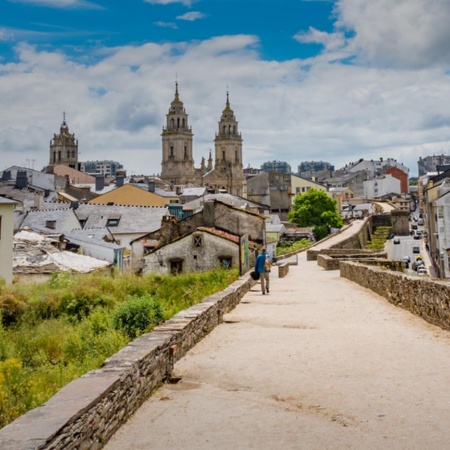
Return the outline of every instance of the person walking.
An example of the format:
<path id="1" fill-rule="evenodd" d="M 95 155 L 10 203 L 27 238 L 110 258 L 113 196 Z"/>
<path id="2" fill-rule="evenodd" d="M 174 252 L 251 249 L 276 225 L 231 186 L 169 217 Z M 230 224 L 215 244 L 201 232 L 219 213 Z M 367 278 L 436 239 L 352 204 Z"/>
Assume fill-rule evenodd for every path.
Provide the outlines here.
<path id="1" fill-rule="evenodd" d="M 265 247 L 263 247 L 255 262 L 255 271 L 260 272 L 261 288 L 262 294 L 265 295 L 266 293 L 269 294 L 270 272 L 271 272 L 272 261 L 268 255 Z"/>

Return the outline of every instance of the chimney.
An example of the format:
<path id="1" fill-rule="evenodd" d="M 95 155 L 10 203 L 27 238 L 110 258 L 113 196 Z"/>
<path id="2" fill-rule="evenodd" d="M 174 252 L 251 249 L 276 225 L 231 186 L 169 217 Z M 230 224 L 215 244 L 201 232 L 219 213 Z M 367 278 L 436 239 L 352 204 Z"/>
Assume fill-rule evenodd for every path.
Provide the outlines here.
<path id="1" fill-rule="evenodd" d="M 163 245 L 171 242 L 178 237 L 178 230 L 176 224 L 176 220 L 174 216 L 170 215 L 165 215 L 162 219 L 160 231 L 160 244 Z"/>
<path id="2" fill-rule="evenodd" d="M 155 181 L 153 180 L 149 180 L 148 183 L 148 191 L 154 193 L 155 193 Z"/>
<path id="3" fill-rule="evenodd" d="M 177 195 L 181 195 L 182 193 L 181 186 L 177 186 L 176 189 L 176 193 Z"/>
<path id="4" fill-rule="evenodd" d="M 214 200 L 210 200 L 205 202 L 204 201 L 203 210 L 203 222 L 205 227 L 214 227 L 215 223 L 214 214 L 215 216 L 215 202 Z"/>
<path id="5" fill-rule="evenodd" d="M 34 195 L 34 207 L 37 209 L 41 209 L 43 203 L 44 193 L 42 192 L 36 192 Z"/>
<path id="6" fill-rule="evenodd" d="M 103 190 L 104 186 L 104 183 L 105 179 L 104 174 L 96 174 L 95 177 L 95 191 L 98 191 L 96 192 Z"/>
<path id="7" fill-rule="evenodd" d="M 5 181 L 11 180 L 11 171 L 9 170 L 5 170 L 2 174 L 2 180 Z"/>
<path id="8" fill-rule="evenodd" d="M 28 187 L 28 183 L 27 172 L 25 171 L 17 171 L 15 187 L 21 189 L 26 188 Z"/>
<path id="9" fill-rule="evenodd" d="M 116 175 L 116 188 L 118 187 L 122 187 L 124 184 L 124 176 L 122 175 Z"/>

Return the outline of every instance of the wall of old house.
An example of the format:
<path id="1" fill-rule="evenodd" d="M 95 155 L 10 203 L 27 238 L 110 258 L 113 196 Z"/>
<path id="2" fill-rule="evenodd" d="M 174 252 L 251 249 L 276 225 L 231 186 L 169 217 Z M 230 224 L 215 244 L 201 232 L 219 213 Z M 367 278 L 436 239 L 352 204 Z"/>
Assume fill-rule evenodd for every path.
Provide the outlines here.
<path id="1" fill-rule="evenodd" d="M 171 261 L 177 260 L 181 260 L 182 264 L 182 273 L 186 273 L 206 271 L 220 267 L 220 257 L 232 257 L 232 268 L 239 268 L 239 245 L 233 242 L 206 232 L 196 232 L 191 234 L 162 247 L 149 255 L 143 256 L 143 267 L 142 271 L 144 274 L 149 272 L 167 274 L 171 273 Z M 194 245 L 194 236 L 201 236 L 202 240 L 202 244 L 199 248 Z"/>
<path id="2" fill-rule="evenodd" d="M 214 227 L 225 230 L 233 234 L 240 236 L 247 234 L 252 241 L 262 242 L 264 237 L 265 223 L 265 217 L 260 215 L 242 211 L 219 202 L 216 202 L 214 209 Z"/>

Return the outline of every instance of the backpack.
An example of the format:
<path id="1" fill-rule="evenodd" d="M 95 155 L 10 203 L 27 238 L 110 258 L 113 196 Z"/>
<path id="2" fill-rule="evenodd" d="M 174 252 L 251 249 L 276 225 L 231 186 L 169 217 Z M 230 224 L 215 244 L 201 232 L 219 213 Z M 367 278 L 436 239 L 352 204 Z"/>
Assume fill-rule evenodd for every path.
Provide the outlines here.
<path id="1" fill-rule="evenodd" d="M 271 270 L 272 264 L 268 256 L 267 256 L 264 263 L 264 270 L 269 271 Z"/>

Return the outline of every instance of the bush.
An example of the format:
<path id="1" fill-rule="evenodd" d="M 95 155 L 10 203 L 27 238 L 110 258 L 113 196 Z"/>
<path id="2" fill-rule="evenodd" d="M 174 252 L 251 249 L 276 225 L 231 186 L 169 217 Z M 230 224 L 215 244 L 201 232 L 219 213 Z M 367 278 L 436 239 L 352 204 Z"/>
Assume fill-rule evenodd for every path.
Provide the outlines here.
<path id="1" fill-rule="evenodd" d="M 17 322 L 24 313 L 26 309 L 26 299 L 21 295 L 17 293 L 3 292 L 0 296 L 0 311 L 2 312 L 1 317 L 3 325 L 8 326 L 12 324 Z"/>
<path id="2" fill-rule="evenodd" d="M 148 331 L 155 326 L 164 320 L 164 314 L 161 305 L 155 301 L 153 297 L 147 296 L 142 297 L 132 297 L 126 302 L 120 305 L 113 313 L 113 326 L 116 330 L 120 330 L 124 332 L 132 339 L 144 332 Z"/>

